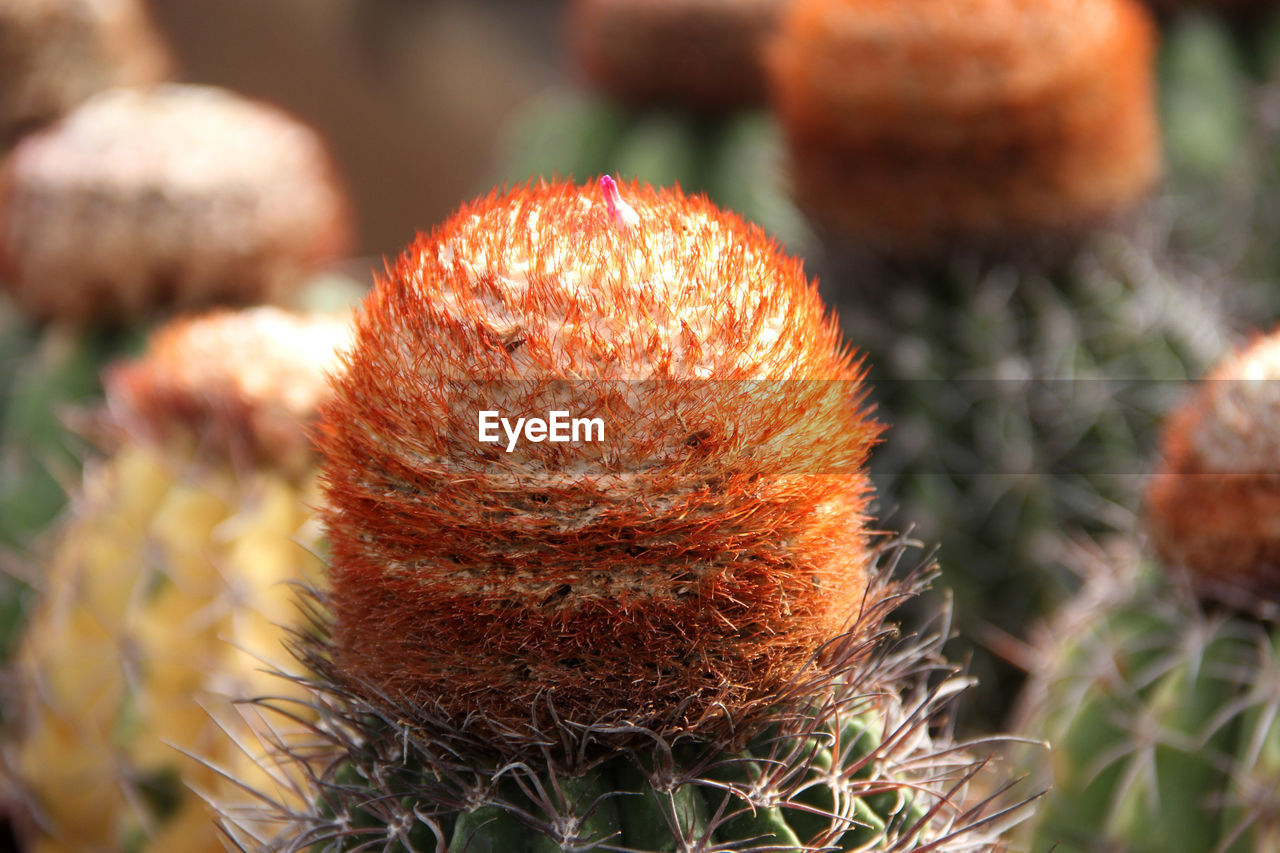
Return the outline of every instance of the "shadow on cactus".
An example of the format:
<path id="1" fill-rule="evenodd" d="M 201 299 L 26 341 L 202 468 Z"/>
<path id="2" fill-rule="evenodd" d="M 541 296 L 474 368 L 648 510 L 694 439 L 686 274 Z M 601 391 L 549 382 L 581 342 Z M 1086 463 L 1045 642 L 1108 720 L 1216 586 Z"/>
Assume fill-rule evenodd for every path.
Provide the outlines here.
<path id="1" fill-rule="evenodd" d="M 357 849 L 366 843 L 410 850 L 819 850 L 838 843 L 861 849 L 966 849 L 988 843 L 1012 816 L 969 788 L 984 763 L 953 743 L 939 713 L 960 682 L 930 677 L 946 671 L 931 640 L 892 646 L 884 618 L 919 582 L 891 578 L 902 548 L 873 546 L 881 535 L 869 527 L 867 456 L 880 431 L 862 405 L 861 368 L 801 268 L 760 231 L 698 197 L 602 179 L 599 187 L 537 184 L 479 200 L 410 247 L 374 289 L 318 429 L 330 555 L 328 581 L 314 614 L 316 630 L 298 641 L 311 700 L 276 710 L 315 708 L 324 721 L 268 759 L 309 772 L 294 784 L 306 807 L 227 810 L 233 836 L 247 847 Z M 556 438 L 556 413 L 601 423 L 600 434 Z"/>

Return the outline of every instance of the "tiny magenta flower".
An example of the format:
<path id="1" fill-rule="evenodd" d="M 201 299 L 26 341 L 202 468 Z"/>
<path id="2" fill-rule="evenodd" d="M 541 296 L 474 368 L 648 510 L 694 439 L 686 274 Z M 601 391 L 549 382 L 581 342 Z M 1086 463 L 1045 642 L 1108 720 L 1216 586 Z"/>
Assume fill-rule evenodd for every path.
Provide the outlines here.
<path id="1" fill-rule="evenodd" d="M 814 218 L 875 248 L 908 252 L 932 249 L 957 241 L 997 241 L 1010 235 L 1077 229 L 1130 207 L 1142 199 L 1159 176 L 1160 154 L 1152 81 L 1154 29 L 1148 12 L 1135 0 L 799 0 L 788 7 L 771 50 L 772 99 L 788 137 L 797 196 Z"/>
<path id="2" fill-rule="evenodd" d="M 639 225 L 639 217 L 635 210 L 623 199 L 615 181 L 609 175 L 605 175 L 600 178 L 600 184 L 610 217 L 619 228 L 630 228 Z"/>
<path id="3" fill-rule="evenodd" d="M 1147 524 L 1154 546 L 1165 560 L 1188 570 L 1202 593 L 1240 603 L 1249 598 L 1276 601 L 1280 593 L 1280 332 L 1261 337 L 1223 362 L 1202 382 L 1191 399 L 1171 416 L 1165 427 L 1160 464 L 1149 485 L 1147 495 Z"/>
<path id="4" fill-rule="evenodd" d="M 591 721 L 618 711 L 634 722 L 740 709 L 776 696 L 859 612 L 868 583 L 866 458 L 880 430 L 861 405 L 861 371 L 799 265 L 759 230 L 700 198 L 607 180 L 585 188 L 563 183 L 519 188 L 469 204 L 402 255 L 365 303 L 346 370 L 323 410 L 319 440 L 326 486 L 336 655 L 340 670 L 387 696 L 435 705 L 457 719 L 473 714 L 505 724 L 527 722 L 540 695 L 568 720 Z M 556 412 L 601 423 L 603 436 L 555 441 Z M 499 419 L 525 425 L 521 440 L 482 441 L 477 427 Z"/>

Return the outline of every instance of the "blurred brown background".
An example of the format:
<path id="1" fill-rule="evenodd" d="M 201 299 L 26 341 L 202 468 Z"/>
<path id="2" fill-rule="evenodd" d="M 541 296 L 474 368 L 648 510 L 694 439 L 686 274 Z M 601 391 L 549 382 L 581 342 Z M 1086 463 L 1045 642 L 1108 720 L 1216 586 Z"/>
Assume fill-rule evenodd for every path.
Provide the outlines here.
<path id="1" fill-rule="evenodd" d="M 489 188 L 493 153 L 503 122 L 517 105 L 543 87 L 570 75 L 561 54 L 560 0 L 148 0 L 154 16 L 173 44 L 184 81 L 221 85 L 284 107 L 311 124 L 328 139 L 356 201 L 361 232 L 357 253 L 374 256 L 397 253 L 420 229 L 429 229 L 464 201 Z"/>

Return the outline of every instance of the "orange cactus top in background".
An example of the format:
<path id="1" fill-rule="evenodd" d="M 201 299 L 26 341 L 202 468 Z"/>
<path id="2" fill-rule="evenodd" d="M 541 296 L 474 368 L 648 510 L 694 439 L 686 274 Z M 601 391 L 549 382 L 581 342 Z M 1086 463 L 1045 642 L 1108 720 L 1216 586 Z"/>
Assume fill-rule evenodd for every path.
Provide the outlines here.
<path id="1" fill-rule="evenodd" d="M 730 714 L 777 697 L 824 644 L 852 623 L 867 589 L 866 457 L 880 430 L 861 407 L 861 372 L 798 264 L 756 228 L 700 198 L 634 185 L 619 191 L 607 178 L 600 187 L 561 183 L 520 188 L 473 202 L 406 251 L 365 302 L 347 372 L 323 412 L 320 443 L 327 486 L 333 611 L 339 669 L 395 699 L 437 706 L 455 721 L 471 713 L 506 726 L 530 722 L 540 696 L 564 718 L 591 723 L 616 711 L 633 723 L 694 720 L 714 709 Z M 602 421 L 600 440 L 481 442 L 478 413 L 541 418 L 554 410 Z"/>
<path id="2" fill-rule="evenodd" d="M 1193 397 L 1170 417 L 1165 429 L 1160 463 L 1147 492 L 1147 523 L 1154 545 L 1164 559 L 1189 571 L 1197 587 L 1207 595 L 1249 608 L 1260 600 L 1280 601 L 1280 332 L 1261 338 L 1223 362 L 1200 385 Z"/>
<path id="3" fill-rule="evenodd" d="M 878 249 L 917 251 L 956 241 L 1015 239 L 1023 233 L 1083 226 L 1139 201 L 1159 175 L 1160 155 L 1153 101 L 1153 28 L 1147 12 L 1134 0 L 799 0 L 789 7 L 772 52 L 773 100 L 789 136 L 797 194 L 817 219 Z"/>
<path id="4" fill-rule="evenodd" d="M 340 367 L 339 352 L 351 339 L 351 318 L 345 315 L 299 315 L 268 306 L 238 311 L 226 310 L 174 320 L 152 335 L 145 357 L 109 367 L 103 378 L 111 423 L 135 439 L 178 443 L 200 451 L 201 456 L 266 466 L 297 474 L 307 468 L 312 457 L 307 427 L 315 419 L 321 399 L 328 393 L 328 372 Z"/>

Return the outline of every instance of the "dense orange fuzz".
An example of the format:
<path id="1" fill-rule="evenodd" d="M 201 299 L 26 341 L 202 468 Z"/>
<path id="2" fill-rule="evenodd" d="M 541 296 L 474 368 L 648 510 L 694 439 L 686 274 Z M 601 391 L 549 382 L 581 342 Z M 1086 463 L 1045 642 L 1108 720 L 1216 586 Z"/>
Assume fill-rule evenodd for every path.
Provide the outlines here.
<path id="1" fill-rule="evenodd" d="M 790 6 L 771 56 L 773 98 L 788 135 L 797 194 L 816 219 L 873 247 L 896 251 L 928 250 L 956 241 L 987 241 L 1029 233 L 1074 229 L 1128 208 L 1141 199 L 1159 175 L 1160 159 L 1152 80 L 1154 32 L 1146 10 L 1131 0 L 802 0 Z"/>
<path id="2" fill-rule="evenodd" d="M 621 190 L 638 217 L 633 225 L 611 216 L 600 188 L 559 184 L 518 189 L 475 202 L 408 249 L 366 302 L 346 373 L 323 412 L 320 441 L 327 483 L 332 595 L 340 666 L 391 694 L 433 704 L 458 717 L 475 712 L 505 723 L 526 721 L 540 692 L 566 717 L 586 721 L 617 709 L 634 719 L 668 718 L 687 699 L 690 719 L 722 700 L 730 713 L 778 694 L 815 652 L 858 614 L 867 585 L 865 461 L 879 429 L 861 408 L 860 372 L 800 267 L 757 229 L 697 198 L 632 185 Z M 507 416 L 543 416 L 552 408 L 604 419 L 604 442 L 524 443 L 512 451 L 477 439 L 477 411 L 498 410 Z"/>
<path id="3" fill-rule="evenodd" d="M 1160 465 L 1147 491 L 1147 525 L 1154 545 L 1165 560 L 1189 570 L 1202 592 L 1234 602 L 1258 599 L 1280 601 L 1280 334 L 1274 333 L 1256 341 L 1218 366 L 1200 386 L 1192 399 L 1170 417 L 1164 432 Z"/>

